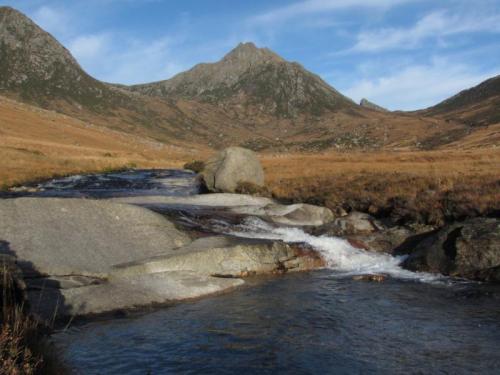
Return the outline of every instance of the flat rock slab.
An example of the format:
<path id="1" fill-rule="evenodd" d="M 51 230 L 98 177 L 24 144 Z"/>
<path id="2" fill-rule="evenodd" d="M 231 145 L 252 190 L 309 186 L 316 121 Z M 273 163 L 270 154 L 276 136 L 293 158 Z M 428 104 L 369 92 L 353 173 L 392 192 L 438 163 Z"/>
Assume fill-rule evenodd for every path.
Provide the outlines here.
<path id="1" fill-rule="evenodd" d="M 142 196 L 118 198 L 115 198 L 108 200 L 113 202 L 140 205 L 187 205 L 196 206 L 219 207 L 252 206 L 263 206 L 275 203 L 272 199 L 261 197 L 256 197 L 244 194 L 216 193 L 212 194 L 207 194 L 179 197 L 181 196 Z"/>
<path id="2" fill-rule="evenodd" d="M 96 276 L 107 275 L 112 265 L 165 253 L 175 248 L 188 244 L 190 240 L 188 236 L 176 229 L 168 219 L 147 209 L 135 206 L 102 201 L 79 199 L 33 198 L 12 199 L 0 200 L 0 239 L 6 244 L 1 251 L 15 255 L 22 269 L 45 275 L 79 275 Z"/>
<path id="3" fill-rule="evenodd" d="M 230 213 L 241 215 L 256 216 L 268 221 L 280 224 L 296 226 L 318 226 L 326 224 L 333 220 L 334 216 L 331 210 L 325 207 L 303 204 L 284 205 L 278 204 L 271 199 L 262 197 L 256 197 L 244 194 L 214 193 L 184 197 L 154 196 L 145 196 L 118 198 L 110 199 L 114 202 L 125 203 L 146 206 L 177 206 L 196 207 L 205 208 L 210 207 L 226 209 Z"/>
<path id="4" fill-rule="evenodd" d="M 82 316 L 107 313 L 119 310 L 127 310 L 153 304 L 160 304 L 205 296 L 240 286 L 245 282 L 240 279 L 217 278 L 186 271 L 179 271 L 175 272 L 163 272 L 148 274 L 140 274 L 118 278 L 103 284 L 58 290 L 53 288 L 47 288 L 42 291 L 32 291 L 28 294 L 33 312 L 46 319 L 50 319 L 54 316 L 62 317 L 67 316 Z"/>
<path id="5" fill-rule="evenodd" d="M 32 311 L 47 319 L 57 316 L 98 314 L 153 304 L 199 297 L 243 285 L 243 280 L 237 278 L 256 274 L 314 269 L 323 265 L 323 261 L 316 255 L 278 241 L 244 239 L 220 236 L 209 237 L 191 241 L 187 235 L 179 230 L 166 218 L 143 207 L 101 200 L 41 198 L 0 199 L 0 253 L 15 257 L 22 269 L 27 282 L 29 300 Z M 176 203 L 180 197 L 174 197 Z"/>
<path id="6" fill-rule="evenodd" d="M 110 279 L 143 274 L 174 271 L 187 271 L 205 275 L 222 275 L 239 276 L 249 273 L 253 274 L 268 273 L 278 270 L 283 267 L 282 263 L 296 258 L 294 249 L 287 244 L 280 242 L 231 238 L 220 236 L 201 238 L 186 246 L 166 255 L 153 257 L 133 262 L 117 265 L 110 275 Z"/>

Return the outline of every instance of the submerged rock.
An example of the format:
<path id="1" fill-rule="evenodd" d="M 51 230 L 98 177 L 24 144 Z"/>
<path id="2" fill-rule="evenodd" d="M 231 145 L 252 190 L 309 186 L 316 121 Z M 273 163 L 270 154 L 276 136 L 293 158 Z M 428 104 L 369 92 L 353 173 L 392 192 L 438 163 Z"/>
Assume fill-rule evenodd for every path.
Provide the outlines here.
<path id="1" fill-rule="evenodd" d="M 366 275 L 358 275 L 353 277 L 353 280 L 358 281 L 364 281 L 381 282 L 385 281 L 387 279 L 387 275 L 379 274 L 368 274 Z"/>
<path id="2" fill-rule="evenodd" d="M 447 275 L 456 276 L 479 280 L 500 282 L 500 220 L 493 218 L 475 218 L 466 221 L 447 225 L 440 230 L 430 234 L 425 238 L 421 240 L 403 264 L 406 269 L 417 271 L 438 272 Z"/>
<path id="3" fill-rule="evenodd" d="M 260 187 L 264 186 L 264 172 L 259 160 L 253 151 L 239 147 L 229 147 L 219 153 L 207 161 L 204 169 L 202 173 L 203 178 L 208 189 L 213 192 L 225 192 L 234 193 L 239 183 L 250 183 Z"/>

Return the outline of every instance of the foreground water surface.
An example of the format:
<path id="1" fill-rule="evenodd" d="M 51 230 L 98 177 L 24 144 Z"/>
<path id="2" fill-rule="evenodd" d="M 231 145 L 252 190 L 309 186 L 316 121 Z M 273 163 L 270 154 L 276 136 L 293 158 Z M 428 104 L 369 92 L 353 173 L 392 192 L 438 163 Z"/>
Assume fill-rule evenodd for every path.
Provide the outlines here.
<path id="1" fill-rule="evenodd" d="M 301 274 L 289 274 L 279 278 L 259 281 L 256 285 L 218 296 L 181 304 L 136 317 L 94 322 L 73 327 L 54 336 L 68 364 L 83 374 L 241 373 L 291 373 L 296 374 L 351 373 L 495 374 L 500 366 L 500 295 L 498 289 L 475 285 L 460 285 L 432 284 L 391 279 L 383 283 L 357 282 L 345 277 L 337 278 L 334 271 L 325 270 Z"/>
<path id="2" fill-rule="evenodd" d="M 306 273 L 248 280 L 247 286 L 225 294 L 123 317 L 75 324 L 53 335 L 53 340 L 69 367 L 82 374 L 249 373 L 280 373 L 295 374 L 351 373 L 496 374 L 500 365 L 500 286 L 464 282 L 429 274 L 418 274 L 401 269 L 399 265 L 401 259 L 356 249 L 340 238 L 310 236 L 300 229 L 270 225 L 256 218 L 248 217 L 237 223 L 224 221 L 223 217 L 184 213 L 183 222 L 210 232 L 250 238 L 264 238 L 306 243 L 321 253 L 328 262 L 328 269 Z M 190 195 L 198 193 L 199 188 L 192 174 L 181 171 L 129 171 L 99 175 L 75 176 L 40 184 L 41 191 L 29 195 L 103 198 L 132 195 Z M 352 280 L 353 275 L 380 272 L 390 276 L 383 284 Z M 171 215 L 165 207 L 159 210 Z"/>

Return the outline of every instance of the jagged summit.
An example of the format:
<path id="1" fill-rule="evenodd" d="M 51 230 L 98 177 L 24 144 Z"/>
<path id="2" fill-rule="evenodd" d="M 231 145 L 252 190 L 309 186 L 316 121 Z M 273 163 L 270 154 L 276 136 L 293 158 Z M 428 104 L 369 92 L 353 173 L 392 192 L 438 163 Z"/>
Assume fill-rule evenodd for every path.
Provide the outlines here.
<path id="1" fill-rule="evenodd" d="M 423 147 L 450 141 L 464 134 L 462 124 L 455 125 L 453 121 L 442 121 L 429 132 L 428 120 L 421 117 L 388 112 L 373 111 L 358 105 L 299 64 L 287 61 L 267 48 L 260 48 L 251 43 L 241 43 L 217 62 L 201 64 L 168 80 L 135 86 L 111 85 L 93 78 L 83 70 L 67 49 L 23 14 L 9 7 L 0 7 L 0 95 L 61 112 L 97 125 L 153 138 L 165 142 L 186 142 L 215 147 L 238 145 L 255 149 L 273 149 L 314 151 L 329 148 L 375 148 L 390 145 L 413 147 L 417 139 Z M 497 91 L 494 81 L 465 96 L 473 103 L 477 92 L 483 94 Z M 499 113 L 495 108 L 496 96 L 490 96 L 485 102 L 494 104 L 487 107 L 494 120 Z M 382 124 L 389 124 L 396 131 L 382 132 Z M 444 114 L 452 120 L 457 116 Z"/>
<path id="2" fill-rule="evenodd" d="M 217 62 L 197 65 L 190 70 L 179 74 L 168 80 L 147 84 L 132 86 L 131 89 L 148 95 L 178 99 L 193 99 L 211 103 L 224 107 L 236 107 L 240 110 L 245 111 L 258 108 L 259 112 L 279 117 L 295 117 L 299 115 L 320 115 L 329 110 L 336 110 L 348 107 L 355 110 L 356 105 L 350 100 L 331 87 L 318 76 L 306 70 L 299 64 L 287 61 L 274 52 L 267 48 L 258 48 L 252 43 L 241 43 Z"/>
<path id="3" fill-rule="evenodd" d="M 259 64 L 269 62 L 269 61 L 284 62 L 285 60 L 271 50 L 267 48 L 259 48 L 252 42 L 247 42 L 243 43 L 240 43 L 232 50 L 223 57 L 222 61 L 229 62 L 244 63 L 249 65 L 254 64 Z"/>
<path id="4" fill-rule="evenodd" d="M 51 35 L 39 27 L 29 18 L 22 13 L 10 7 L 0 7 L 0 92 L 16 92 L 22 99 L 44 105 L 52 99 L 59 99 L 80 104 L 98 105 L 109 90 L 105 85 L 86 74 L 68 50 L 64 47 Z"/>
<path id="5" fill-rule="evenodd" d="M 362 98 L 360 102 L 360 106 L 371 109 L 384 112 L 388 111 L 387 109 L 376 104 L 372 102 L 365 98 Z"/>

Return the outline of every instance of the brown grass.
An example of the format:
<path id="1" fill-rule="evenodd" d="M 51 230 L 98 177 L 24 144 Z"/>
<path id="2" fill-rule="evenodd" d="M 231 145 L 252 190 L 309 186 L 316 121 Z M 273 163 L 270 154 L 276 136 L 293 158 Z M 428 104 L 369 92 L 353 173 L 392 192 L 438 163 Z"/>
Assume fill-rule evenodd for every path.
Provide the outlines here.
<path id="1" fill-rule="evenodd" d="M 335 208 L 341 206 L 349 210 L 361 210 L 379 216 L 391 216 L 397 221 L 411 220 L 439 225 L 448 220 L 453 220 L 471 216 L 493 214 L 500 210 L 500 149 L 487 149 L 415 152 L 351 153 L 331 153 L 311 155 L 263 155 L 262 159 L 266 173 L 267 182 L 274 196 L 287 201 L 303 201 Z"/>
<path id="2" fill-rule="evenodd" d="M 48 344 L 47 339 L 48 329 L 28 314 L 25 308 L 25 303 L 19 282 L 10 266 L 2 261 L 0 265 L 0 302 L 1 306 L 0 323 L 0 373 L 9 375 L 26 374 L 66 374 L 67 370 L 57 358 L 52 346 Z"/>
<path id="3" fill-rule="evenodd" d="M 133 166 L 140 168 L 161 168 L 180 167 L 192 154 L 203 155 L 205 151 L 200 147 L 195 149 L 189 145 L 166 145 L 147 138 L 132 135 L 89 124 L 64 115 L 30 106 L 0 97 L 0 188 L 21 184 L 25 182 L 59 175 L 106 170 Z"/>

